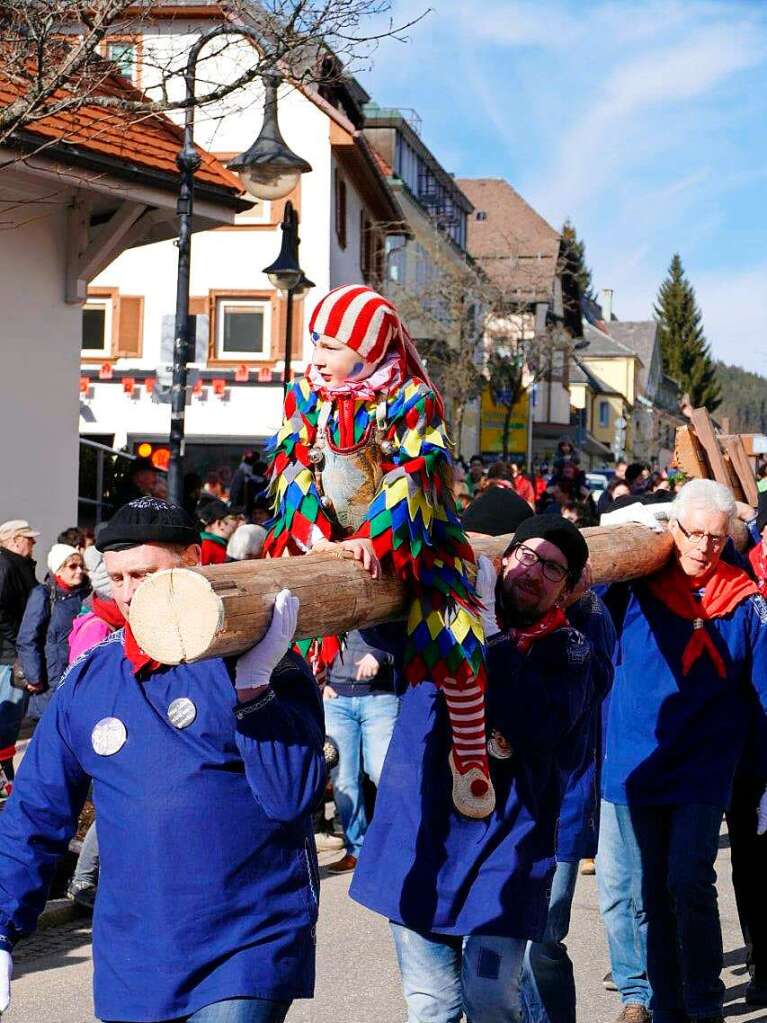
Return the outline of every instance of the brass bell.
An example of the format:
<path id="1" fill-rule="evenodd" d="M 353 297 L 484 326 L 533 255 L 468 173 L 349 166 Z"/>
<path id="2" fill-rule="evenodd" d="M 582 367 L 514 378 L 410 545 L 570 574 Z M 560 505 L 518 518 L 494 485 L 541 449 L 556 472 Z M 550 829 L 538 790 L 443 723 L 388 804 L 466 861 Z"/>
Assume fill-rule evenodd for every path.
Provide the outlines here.
<path id="1" fill-rule="evenodd" d="M 380 447 L 383 454 L 387 456 L 391 456 L 394 452 L 394 445 L 392 441 L 388 440 L 381 441 Z"/>

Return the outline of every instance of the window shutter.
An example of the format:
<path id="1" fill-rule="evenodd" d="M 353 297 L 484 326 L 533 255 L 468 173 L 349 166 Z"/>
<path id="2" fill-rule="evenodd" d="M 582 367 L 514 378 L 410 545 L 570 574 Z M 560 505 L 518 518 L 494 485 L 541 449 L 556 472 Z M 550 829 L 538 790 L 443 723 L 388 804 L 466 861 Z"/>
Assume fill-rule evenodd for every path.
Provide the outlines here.
<path id="1" fill-rule="evenodd" d="M 117 344 L 116 357 L 129 358 L 139 358 L 142 354 L 143 320 L 143 311 L 144 299 L 140 296 L 121 296 L 119 298 L 119 322 L 117 334 Z"/>

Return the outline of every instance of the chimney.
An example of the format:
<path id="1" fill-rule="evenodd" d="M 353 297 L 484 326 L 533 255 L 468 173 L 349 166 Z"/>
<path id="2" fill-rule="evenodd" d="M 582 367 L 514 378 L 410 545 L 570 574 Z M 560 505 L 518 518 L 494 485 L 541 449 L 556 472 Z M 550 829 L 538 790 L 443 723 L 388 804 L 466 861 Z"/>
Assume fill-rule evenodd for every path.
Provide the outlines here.
<path id="1" fill-rule="evenodd" d="M 602 289 L 599 294 L 599 301 L 602 311 L 602 320 L 608 325 L 612 318 L 613 306 L 613 289 Z"/>

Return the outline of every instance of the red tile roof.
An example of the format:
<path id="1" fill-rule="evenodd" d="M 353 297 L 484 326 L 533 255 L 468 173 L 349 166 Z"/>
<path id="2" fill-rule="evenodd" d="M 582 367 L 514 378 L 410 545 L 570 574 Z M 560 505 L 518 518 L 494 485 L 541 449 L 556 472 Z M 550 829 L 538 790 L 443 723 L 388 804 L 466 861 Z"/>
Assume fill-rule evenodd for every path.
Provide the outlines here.
<path id="1" fill-rule="evenodd" d="M 24 124 L 22 131 L 25 136 L 39 137 L 42 142 L 50 140 L 77 148 L 134 169 L 143 169 L 177 176 L 176 156 L 184 133 L 167 116 L 160 114 L 136 114 L 118 108 L 103 108 L 87 101 L 73 110 L 63 110 Z M 196 181 L 228 190 L 239 195 L 243 191 L 239 179 L 210 154 L 197 147 L 203 163 L 195 176 Z M 143 98 L 142 94 L 117 73 L 110 72 L 94 89 L 94 95 L 134 100 Z M 18 86 L 0 74 L 0 104 L 7 106 L 22 94 Z M 65 86 L 52 95 L 52 102 L 64 100 L 73 94 Z"/>
<path id="2" fill-rule="evenodd" d="M 388 162 L 381 156 L 375 148 L 371 144 L 370 149 L 377 166 L 381 173 L 384 177 L 392 177 L 392 169 Z"/>
<path id="3" fill-rule="evenodd" d="M 514 189 L 506 180 L 497 178 L 457 179 L 457 183 L 476 209 L 468 218 L 468 250 L 492 279 L 519 296 L 545 297 L 551 294 L 558 259 L 560 235 Z"/>

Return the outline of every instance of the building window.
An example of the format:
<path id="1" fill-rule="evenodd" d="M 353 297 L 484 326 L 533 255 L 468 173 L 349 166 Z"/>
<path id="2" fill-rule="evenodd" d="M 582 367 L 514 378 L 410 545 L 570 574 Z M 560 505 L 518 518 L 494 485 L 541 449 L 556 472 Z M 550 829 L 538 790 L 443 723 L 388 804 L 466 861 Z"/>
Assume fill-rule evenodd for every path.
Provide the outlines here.
<path id="1" fill-rule="evenodd" d="M 335 229 L 339 245 L 342 249 L 346 249 L 347 239 L 347 195 L 346 182 L 340 173 L 336 169 L 335 174 Z"/>
<path id="2" fill-rule="evenodd" d="M 229 297 L 216 299 L 216 341 L 215 354 L 217 359 L 265 360 L 270 358 L 271 314 L 269 301 L 253 299 Z"/>
<path id="3" fill-rule="evenodd" d="M 110 297 L 99 298 L 95 297 L 89 297 L 82 310 L 81 348 L 82 354 L 87 357 L 112 356 L 112 315 L 113 303 Z"/>
<path id="4" fill-rule="evenodd" d="M 610 422 L 609 407 L 609 403 L 606 401 L 600 401 L 599 406 L 599 423 L 600 427 L 608 427 Z"/>
<path id="5" fill-rule="evenodd" d="M 487 211 L 476 211 L 476 221 L 487 221 Z"/>
<path id="6" fill-rule="evenodd" d="M 106 49 L 106 54 L 107 60 L 115 64 L 120 73 L 129 80 L 134 81 L 136 77 L 136 46 L 134 42 L 128 41 L 116 41 L 114 42 L 107 42 Z"/>

